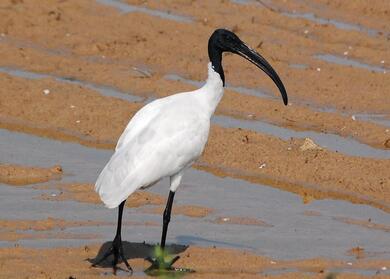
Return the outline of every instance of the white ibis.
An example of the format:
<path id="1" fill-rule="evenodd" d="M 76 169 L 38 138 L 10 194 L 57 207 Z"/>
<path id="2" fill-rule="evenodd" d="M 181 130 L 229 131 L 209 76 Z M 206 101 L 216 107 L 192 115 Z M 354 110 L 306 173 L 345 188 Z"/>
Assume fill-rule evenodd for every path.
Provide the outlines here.
<path id="1" fill-rule="evenodd" d="M 230 31 L 223 29 L 216 29 L 208 40 L 208 51 L 210 62 L 208 66 L 208 77 L 204 86 L 194 91 L 176 94 L 156 100 L 146 105 L 135 114 L 120 137 L 113 155 L 99 176 L 95 188 L 105 205 L 109 208 L 115 208 L 119 205 L 117 231 L 110 250 L 94 265 L 98 264 L 112 254 L 114 259 L 112 264 L 115 272 L 119 258 L 125 263 L 128 269 L 133 271 L 124 256 L 121 238 L 121 225 L 123 208 L 127 198 L 138 189 L 151 186 L 165 177 L 170 177 L 170 191 L 163 217 L 163 226 L 160 246 L 164 250 L 167 231 L 175 192 L 180 184 L 184 170 L 190 167 L 201 155 L 208 139 L 210 127 L 210 119 L 222 97 L 225 80 L 222 64 L 222 52 L 230 52 L 240 55 L 255 65 L 267 74 L 275 83 L 280 91 L 285 105 L 287 105 L 288 99 L 284 85 L 275 71 L 263 57 L 240 40 L 237 35 Z M 169 270 L 178 257 L 168 263 L 160 262 L 164 259 L 157 259 L 152 263 L 152 267 L 164 267 Z"/>

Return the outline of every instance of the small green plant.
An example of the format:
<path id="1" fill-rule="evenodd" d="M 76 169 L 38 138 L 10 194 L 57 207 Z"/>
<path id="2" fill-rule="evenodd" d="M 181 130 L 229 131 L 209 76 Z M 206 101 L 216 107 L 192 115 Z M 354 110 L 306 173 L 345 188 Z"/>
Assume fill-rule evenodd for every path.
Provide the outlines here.
<path id="1" fill-rule="evenodd" d="M 163 249 L 159 246 L 155 246 L 153 253 L 153 258 L 146 258 L 152 264 L 149 268 L 145 270 L 145 273 L 150 276 L 154 276 L 165 279 L 172 279 L 181 278 L 187 274 L 195 271 L 190 269 L 184 268 L 175 268 L 171 266 L 179 259 L 179 256 L 176 256 L 170 253 L 169 250 Z"/>
<path id="2" fill-rule="evenodd" d="M 325 279 L 336 279 L 337 275 L 336 273 L 330 273 L 326 275 Z"/>
<path id="3" fill-rule="evenodd" d="M 168 250 L 166 249 L 162 249 L 161 246 L 155 246 L 154 250 L 153 255 L 155 259 L 156 266 L 154 267 L 157 268 L 159 270 L 166 270 L 171 268 L 171 266 L 172 262 L 175 257 L 174 255 L 170 254 Z"/>

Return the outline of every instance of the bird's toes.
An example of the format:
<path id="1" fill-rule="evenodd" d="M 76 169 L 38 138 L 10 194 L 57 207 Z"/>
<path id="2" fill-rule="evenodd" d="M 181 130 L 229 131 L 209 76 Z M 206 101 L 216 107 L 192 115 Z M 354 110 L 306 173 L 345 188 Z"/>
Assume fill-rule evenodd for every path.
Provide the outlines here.
<path id="1" fill-rule="evenodd" d="M 170 266 L 172 266 L 176 261 L 180 259 L 180 256 L 177 256 L 173 258 L 170 262 Z"/>
<path id="2" fill-rule="evenodd" d="M 145 260 L 149 261 L 151 264 L 151 266 L 146 270 L 173 270 L 175 269 L 171 266 L 181 257 L 179 256 L 175 256 L 174 258 L 168 261 L 164 261 L 166 260 L 162 257 L 158 257 L 154 259 L 150 257 L 145 258 Z"/>
<path id="3" fill-rule="evenodd" d="M 172 259 L 168 261 L 166 261 L 161 257 L 154 259 L 150 257 L 145 258 L 145 260 L 149 261 L 151 264 L 151 266 L 145 270 L 145 274 L 152 276 L 167 276 L 169 277 L 171 273 L 180 274 L 192 273 L 196 271 L 186 268 L 179 268 L 171 266 L 181 257 L 177 256 Z"/>
<path id="4" fill-rule="evenodd" d="M 133 269 L 132 268 L 125 257 L 124 258 L 123 252 L 119 252 L 121 253 L 119 254 L 121 259 L 124 263 L 126 265 L 127 271 L 131 273 L 131 274 L 133 273 Z"/>

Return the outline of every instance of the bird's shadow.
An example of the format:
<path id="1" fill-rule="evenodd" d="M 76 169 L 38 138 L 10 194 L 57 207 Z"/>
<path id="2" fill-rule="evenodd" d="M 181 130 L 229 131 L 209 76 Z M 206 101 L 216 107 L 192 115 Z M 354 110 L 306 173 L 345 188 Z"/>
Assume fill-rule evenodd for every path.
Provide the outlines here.
<path id="1" fill-rule="evenodd" d="M 133 259 L 140 258 L 144 259 L 148 257 L 154 257 L 154 253 L 155 245 L 148 244 L 144 243 L 139 243 L 124 241 L 122 241 L 122 245 L 124 254 L 124 257 L 128 260 Z M 94 259 L 93 258 L 89 258 L 85 260 L 89 261 L 92 265 L 93 264 L 97 263 L 103 256 L 112 246 L 112 241 L 103 243 Z M 181 253 L 186 250 L 188 246 L 176 244 L 167 245 L 165 249 L 171 254 L 177 254 Z M 113 255 L 111 255 L 96 266 L 103 267 L 112 267 Z"/>

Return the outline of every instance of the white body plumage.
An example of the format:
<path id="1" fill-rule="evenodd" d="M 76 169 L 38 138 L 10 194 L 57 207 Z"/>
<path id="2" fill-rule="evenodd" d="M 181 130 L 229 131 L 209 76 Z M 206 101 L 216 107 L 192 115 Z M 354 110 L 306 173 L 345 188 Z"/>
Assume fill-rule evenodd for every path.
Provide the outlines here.
<path id="1" fill-rule="evenodd" d="M 184 170 L 190 166 L 202 153 L 208 138 L 210 126 L 210 119 L 223 95 L 223 83 L 220 76 L 208 63 L 208 78 L 204 86 L 195 91 L 180 93 L 156 100 L 146 105 L 134 115 L 119 139 L 115 151 L 110 160 L 98 177 L 95 187 L 105 205 L 110 208 L 115 208 L 137 189 L 150 186 L 167 176 L 171 178 L 170 190 L 175 192 L 180 183 Z"/>

